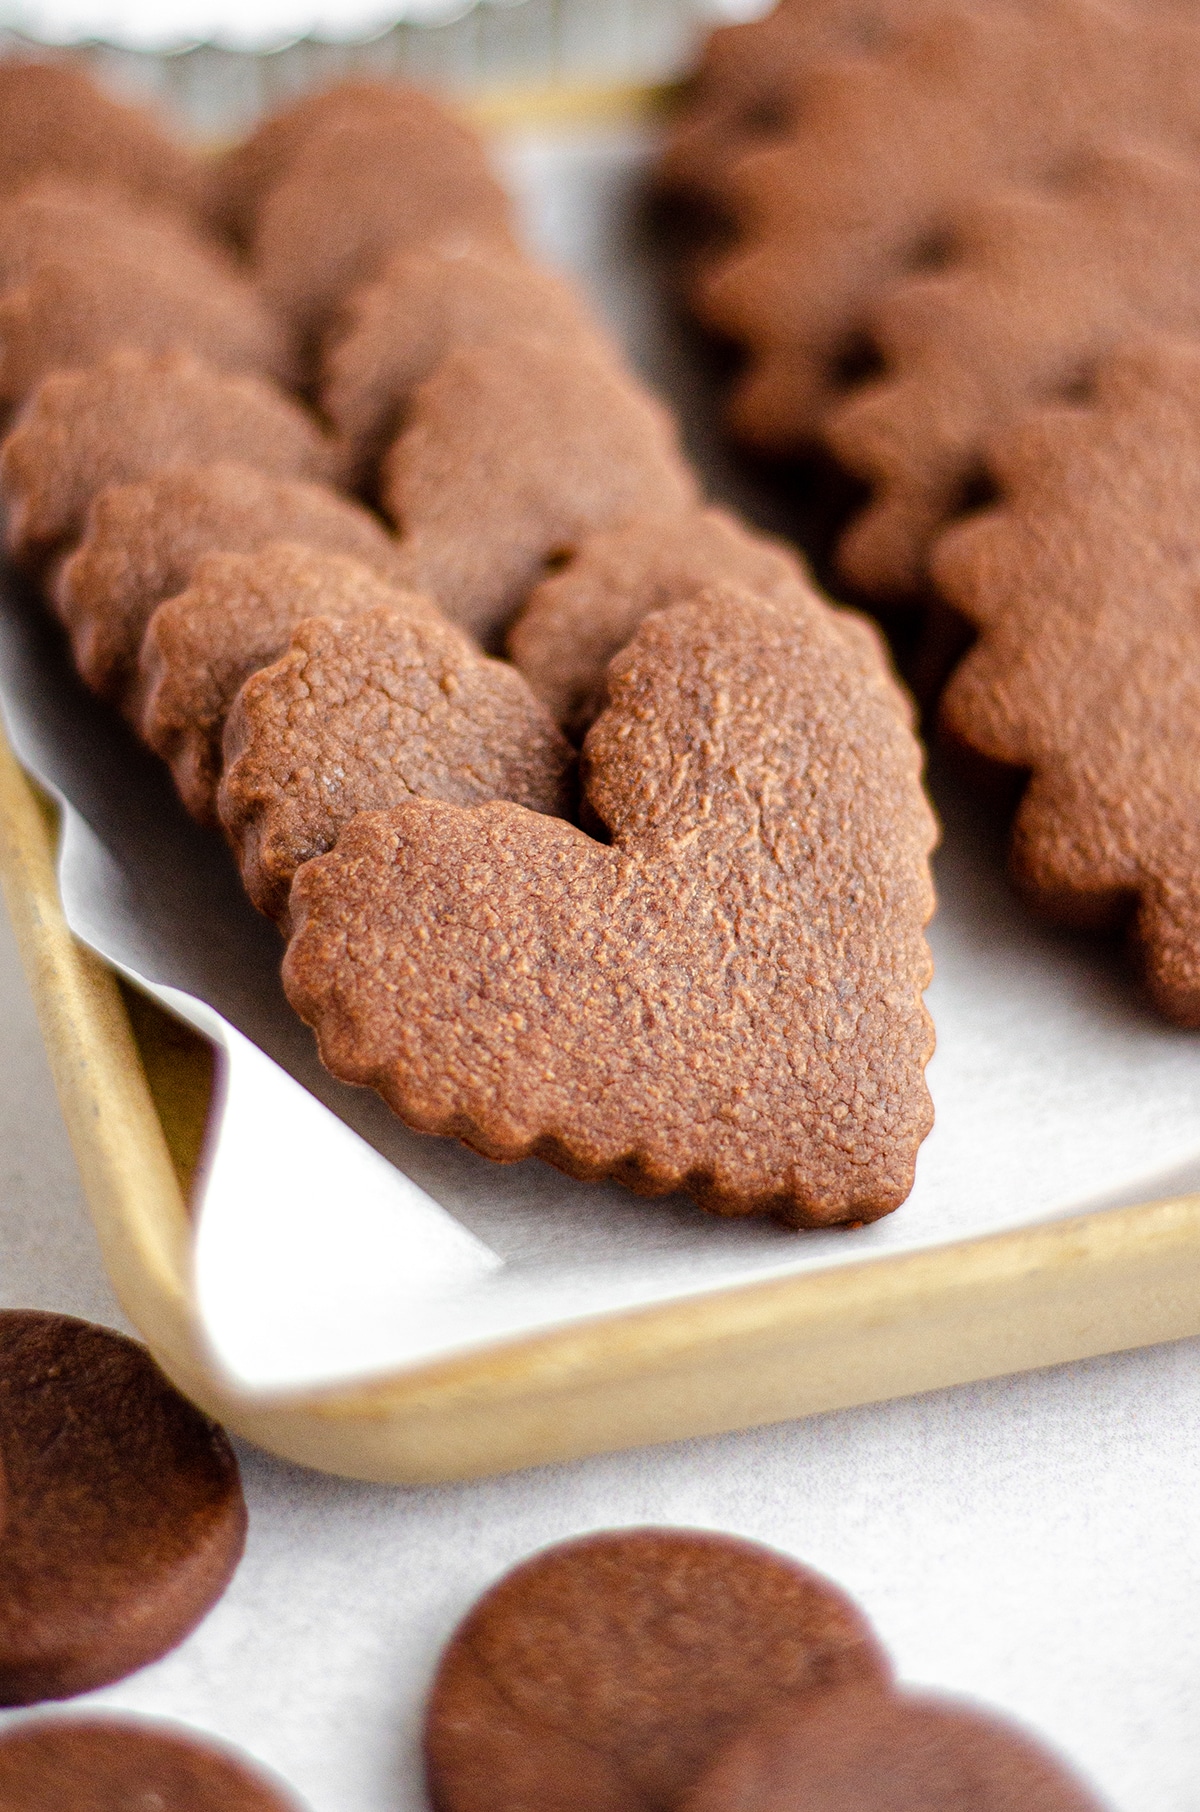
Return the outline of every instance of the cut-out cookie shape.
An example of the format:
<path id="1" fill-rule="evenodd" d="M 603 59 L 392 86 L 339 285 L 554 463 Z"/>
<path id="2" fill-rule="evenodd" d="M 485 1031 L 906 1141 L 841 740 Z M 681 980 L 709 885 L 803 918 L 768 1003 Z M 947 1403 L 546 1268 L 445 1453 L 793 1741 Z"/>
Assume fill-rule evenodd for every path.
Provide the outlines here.
<path id="1" fill-rule="evenodd" d="M 168 1384 L 143 1347 L 107 1329 L 56 1314 L 0 1310 L 0 1447 L 8 1489 L 0 1578 L 0 1705 L 16 1705 L 81 1693 L 122 1677 L 167 1652 L 183 1639 L 221 1596 L 241 1556 L 247 1520 L 236 1461 L 223 1432 Z"/>
<path id="2" fill-rule="evenodd" d="M 211 553 L 197 561 L 186 588 L 160 605 L 150 618 L 140 653 L 138 683 L 131 711 L 143 739 L 168 763 L 185 808 L 201 822 L 216 823 L 216 793 L 222 770 L 222 739 L 226 717 L 241 686 L 253 673 L 282 656 L 299 624 L 317 614 L 351 615 L 397 599 L 397 590 L 360 561 L 299 543 L 272 542 L 251 553 Z M 401 593 L 412 610 L 436 616 L 432 604 Z"/>
<path id="3" fill-rule="evenodd" d="M 412 392 L 451 348 L 539 336 L 562 346 L 578 345 L 593 353 L 608 350 L 601 333 L 578 295 L 565 282 L 501 245 L 463 237 L 393 258 L 377 280 L 358 289 L 348 299 L 324 357 L 320 401 L 346 448 L 353 482 L 369 488 L 382 453 L 396 434 Z"/>
<path id="4" fill-rule="evenodd" d="M 133 348 L 147 355 L 184 352 L 193 354 L 218 371 L 256 373 L 286 384 L 294 374 L 284 334 L 247 283 L 234 279 L 197 284 L 191 277 L 182 280 L 156 267 L 93 255 L 43 263 L 26 284 L 0 295 L 0 412 L 20 404 L 52 371 L 93 366 L 118 349 Z"/>
<path id="5" fill-rule="evenodd" d="M 1059 1759 L 1023 1730 L 974 1705 L 930 1694 L 882 1693 L 850 1686 L 794 1704 L 738 1734 L 680 1804 L 680 1812 L 835 1812 L 985 1812 L 1105 1812 L 1103 1808 Z"/>
<path id="6" fill-rule="evenodd" d="M 936 257 L 961 208 L 999 180 L 1039 178 L 1063 167 L 1094 135 L 1129 134 L 1152 144 L 1194 149 L 1200 64 L 1200 31 L 1189 17 L 1111 10 L 1090 0 L 1049 0 L 1034 9 L 947 9 L 878 53 L 828 64 L 810 80 L 802 117 L 784 143 L 743 158 L 729 181 L 742 238 L 701 277 L 695 303 L 705 321 L 744 346 L 749 359 L 731 400 L 731 422 L 739 438 L 767 453 L 789 453 L 811 440 L 861 340 L 867 308 L 885 285 Z"/>
<path id="7" fill-rule="evenodd" d="M 636 1812 L 675 1805 L 708 1763 L 746 1722 L 778 1709 L 797 1710 L 854 1681 L 867 1697 L 887 1694 L 890 1667 L 864 1616 L 839 1587 L 789 1557 L 730 1536 L 689 1529 L 637 1528 L 586 1536 L 546 1550 L 514 1569 L 488 1591 L 456 1631 L 443 1655 L 426 1715 L 426 1756 L 431 1797 L 445 1812 Z"/>
<path id="8" fill-rule="evenodd" d="M 382 809 L 411 798 L 444 800 L 464 807 L 501 798 L 539 812 L 565 816 L 571 805 L 572 750 L 515 669 L 481 654 L 476 645 L 423 601 L 393 592 L 392 599 L 340 622 L 328 613 L 299 625 L 286 656 L 247 680 L 233 706 L 225 732 L 226 769 L 219 794 L 220 819 L 238 856 L 248 894 L 260 911 L 282 920 L 296 868 L 334 845 L 344 825 L 358 812 Z M 320 606 L 327 613 L 337 610 L 336 598 Z"/>
<path id="9" fill-rule="evenodd" d="M 152 113 L 117 102 L 67 62 L 39 63 L 13 59 L 0 64 L 0 118 L 4 127 L 0 143 L 0 193 L 15 191 L 41 175 L 58 175 L 122 191 L 175 213 L 204 214 L 210 190 L 204 164 L 166 135 Z"/>
<path id="10" fill-rule="evenodd" d="M 495 1159 L 540 1155 L 576 1177 L 615 1177 L 644 1194 L 686 1190 L 721 1214 L 774 1212 L 796 1226 L 875 1219 L 904 1200 L 932 1113 L 923 1077 L 933 1032 L 920 998 L 930 972 L 923 929 L 933 905 L 926 857 L 935 832 L 919 781 L 920 749 L 901 719 L 882 659 L 871 684 L 832 614 L 816 601 L 802 614 L 738 593 L 716 592 L 651 616 L 610 670 L 610 703 L 584 744 L 586 802 L 613 837 L 609 848 L 568 824 L 506 803 L 466 809 L 429 801 L 358 816 L 333 852 L 304 866 L 294 882 L 284 986 L 336 1076 L 376 1087 L 411 1126 L 456 1135 Z"/>
<path id="11" fill-rule="evenodd" d="M 261 118 L 251 133 L 220 157 L 215 174 L 219 211 L 227 232 L 246 246 L 252 241 L 258 211 L 266 195 L 286 175 L 291 163 L 312 138 L 342 124 L 401 112 L 435 132 L 446 121 L 444 112 L 426 91 L 398 82 L 352 79 L 305 93 L 286 106 Z"/>
<path id="12" fill-rule="evenodd" d="M 933 7 L 937 0 L 784 0 L 761 18 L 719 27 L 709 34 L 657 168 L 656 183 L 664 193 L 704 201 L 720 201 L 728 173 L 743 155 L 789 133 L 805 105 L 805 82 L 814 66 L 841 52 L 878 48 L 896 28 L 907 26 Z"/>
<path id="13" fill-rule="evenodd" d="M 6 1812 L 127 1812 L 268 1812 L 301 1812 L 296 1801 L 230 1750 L 189 1730 L 156 1721 L 111 1717 L 77 1717 L 39 1720 L 9 1729 L 0 1738 L 0 1804 Z"/>
<path id="14" fill-rule="evenodd" d="M 84 371 L 59 372 L 47 377 L 29 400 L 0 451 L 0 483 L 8 508 L 7 547 L 15 559 L 41 561 L 81 535 L 91 502 L 106 486 L 134 483 L 172 467 L 231 460 L 276 476 L 326 480 L 337 470 L 334 450 L 313 419 L 300 405 L 262 379 L 218 372 L 188 355 L 147 356 L 122 350 Z"/>
<path id="15" fill-rule="evenodd" d="M 1100 368 L 1092 404 L 1036 413 L 991 452 L 1003 505 L 948 531 L 935 546 L 932 569 L 942 593 L 981 633 L 944 694 L 942 719 L 952 735 L 986 757 L 1031 774 L 1012 832 L 1012 865 L 1019 885 L 1039 908 L 1068 924 L 1118 926 L 1136 905 L 1133 926 L 1152 996 L 1163 1012 L 1181 1024 L 1200 1027 L 1200 621 L 1195 604 L 1200 536 L 1200 347 L 1166 341 L 1122 353 Z"/>
<path id="16" fill-rule="evenodd" d="M 383 461 L 380 489 L 384 509 L 400 530 L 413 588 L 431 595 L 443 611 L 485 642 L 506 622 L 553 558 L 573 549 L 583 537 L 650 511 L 666 516 L 693 508 L 699 502 L 697 485 L 679 450 L 675 428 L 666 410 L 617 368 L 579 348 L 527 340 L 455 349 L 416 390 L 402 431 Z"/>
<path id="17" fill-rule="evenodd" d="M 605 703 L 608 662 L 629 642 L 642 620 L 653 611 L 692 598 L 707 586 L 726 583 L 784 603 L 798 594 L 811 595 L 798 558 L 777 544 L 744 528 L 729 512 L 714 508 L 666 518 L 646 515 L 618 528 L 589 535 L 566 566 L 537 585 L 507 634 L 508 655 L 560 723 L 579 741 Z"/>
<path id="18" fill-rule="evenodd" d="M 92 257 L 115 259 L 172 275 L 177 282 L 205 287 L 212 283 L 245 283 L 234 257 L 219 241 L 194 229 L 180 217 L 110 189 L 89 184 L 84 175 L 74 181 L 46 175 L 12 195 L 0 195 L 0 291 L 26 284 L 44 262 Z"/>
<path id="19" fill-rule="evenodd" d="M 342 112 L 307 132 L 259 203 L 252 238 L 252 262 L 265 294 L 305 340 L 321 333 L 335 305 L 357 285 L 376 276 L 390 256 L 456 230 L 499 236 L 509 232 L 509 207 L 506 195 L 488 169 L 481 145 L 474 135 L 428 99 L 404 88 L 389 108 L 377 105 Z"/>
<path id="20" fill-rule="evenodd" d="M 954 250 L 944 270 L 900 283 L 886 293 L 872 315 L 872 334 L 884 357 L 886 375 L 852 395 L 829 417 L 824 436 L 844 464 L 875 487 L 874 499 L 842 540 L 837 559 L 848 581 L 882 598 L 917 591 L 925 579 L 930 539 L 961 506 L 983 464 L 987 443 L 1029 408 L 1085 384 L 1099 359 L 1120 342 L 1158 331 L 1200 336 L 1200 172 L 1193 161 L 1133 150 L 1089 157 L 1054 189 L 1006 191 L 958 218 Z"/>
<path id="21" fill-rule="evenodd" d="M 137 723 L 144 707 L 138 673 L 139 648 L 157 605 L 185 589 L 201 557 L 214 552 L 251 553 L 276 540 L 299 541 L 315 549 L 351 556 L 382 575 L 396 569 L 396 544 L 376 518 L 326 486 L 278 477 L 235 462 L 219 461 L 209 465 L 178 465 L 132 485 L 111 484 L 94 498 L 83 540 L 62 566 L 54 586 L 54 605 L 69 633 L 77 669 L 93 691 L 121 705 Z"/>

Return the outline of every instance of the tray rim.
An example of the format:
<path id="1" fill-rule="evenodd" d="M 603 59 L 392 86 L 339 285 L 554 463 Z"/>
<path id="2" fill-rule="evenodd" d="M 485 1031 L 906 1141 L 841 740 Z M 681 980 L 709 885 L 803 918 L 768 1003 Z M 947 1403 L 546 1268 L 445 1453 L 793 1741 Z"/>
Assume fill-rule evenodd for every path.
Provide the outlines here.
<path id="1" fill-rule="evenodd" d="M 281 1457 L 339 1474 L 405 1485 L 460 1480 L 637 1445 L 711 1435 L 1200 1334 L 1200 1194 L 1189 1194 L 747 1284 L 601 1316 L 364 1380 L 276 1396 L 239 1394 L 209 1364 L 191 1295 L 189 1214 L 135 1034 L 113 972 L 69 932 L 57 891 L 57 816 L 0 735 L 0 876 L 106 1269 L 123 1309 L 173 1381 L 227 1427 Z"/>

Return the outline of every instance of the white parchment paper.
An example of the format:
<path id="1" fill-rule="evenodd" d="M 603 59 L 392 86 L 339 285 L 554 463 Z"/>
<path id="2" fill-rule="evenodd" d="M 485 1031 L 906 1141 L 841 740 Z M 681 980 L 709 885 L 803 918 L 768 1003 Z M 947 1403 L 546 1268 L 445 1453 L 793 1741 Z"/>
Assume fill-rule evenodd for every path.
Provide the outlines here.
<path id="1" fill-rule="evenodd" d="M 187 822 L 163 770 L 77 685 L 45 610 L 14 582 L 6 585 L 0 617 L 0 698 L 18 753 L 69 805 L 61 866 L 63 899 L 76 932 L 214 1039 L 222 1053 L 222 1105 L 205 1168 L 196 1257 L 198 1299 L 215 1357 L 243 1388 L 271 1391 L 403 1365 L 532 1330 L 766 1276 L 904 1250 L 1200 1185 L 1200 1040 L 1161 1024 L 1146 1005 L 1115 946 L 1037 928 L 1010 893 L 1003 872 L 1003 830 L 946 779 L 933 782 L 946 833 L 936 866 L 940 908 L 931 933 L 937 972 L 929 997 L 940 1041 L 929 1075 L 938 1114 L 907 1205 L 870 1229 L 795 1235 L 768 1222 L 720 1223 L 682 1199 L 646 1203 L 615 1187 L 576 1184 L 537 1161 L 501 1168 L 451 1143 L 410 1134 L 375 1098 L 329 1079 L 279 990 L 277 934 L 246 903 L 223 845 Z M 806 490 L 756 484 L 721 454 L 704 363 L 672 318 L 637 198 L 647 142 L 625 133 L 510 139 L 501 152 L 537 248 L 578 275 L 646 374 L 674 400 L 713 491 L 772 527 L 818 533 L 818 506 Z"/>

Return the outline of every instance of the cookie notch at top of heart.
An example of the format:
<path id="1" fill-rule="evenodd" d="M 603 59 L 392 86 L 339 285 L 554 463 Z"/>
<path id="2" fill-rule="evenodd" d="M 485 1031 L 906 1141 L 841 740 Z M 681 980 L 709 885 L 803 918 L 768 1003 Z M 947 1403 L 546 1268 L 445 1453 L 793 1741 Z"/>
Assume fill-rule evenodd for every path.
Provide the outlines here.
<path id="1" fill-rule="evenodd" d="M 687 1189 L 703 1206 L 728 1215 L 771 1211 L 797 1227 L 874 1219 L 899 1205 L 910 1191 L 917 1149 L 933 1118 L 923 1073 L 934 1038 L 921 997 L 931 966 L 923 931 L 933 905 L 927 860 L 935 829 L 920 783 L 920 752 L 882 654 L 866 663 L 862 644 L 819 599 L 785 610 L 742 592 L 712 591 L 649 617 L 610 671 L 610 701 L 584 748 L 588 805 L 612 837 L 606 845 L 566 822 L 504 803 L 465 808 L 427 800 L 355 817 L 334 851 L 303 866 L 293 887 L 285 985 L 335 1075 L 377 1088 L 411 1126 L 456 1136 L 495 1159 L 540 1155 L 578 1178 L 615 1178 L 648 1195 Z"/>

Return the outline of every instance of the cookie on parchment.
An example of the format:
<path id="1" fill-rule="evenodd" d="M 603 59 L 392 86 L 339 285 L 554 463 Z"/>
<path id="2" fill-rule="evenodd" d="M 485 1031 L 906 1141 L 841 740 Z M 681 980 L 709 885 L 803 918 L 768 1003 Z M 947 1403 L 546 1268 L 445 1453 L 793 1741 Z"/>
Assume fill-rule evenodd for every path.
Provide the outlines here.
<path id="1" fill-rule="evenodd" d="M 14 192 L 42 175 L 56 175 L 117 190 L 174 213 L 200 220 L 207 212 L 210 194 L 208 174 L 202 161 L 165 133 L 152 113 L 117 101 L 67 62 L 35 62 L 9 58 L 0 63 L 0 194 Z"/>
<path id="2" fill-rule="evenodd" d="M 1097 0 L 1046 0 L 1035 8 L 948 6 L 873 54 L 833 61 L 812 76 L 801 116 L 785 141 L 741 159 L 729 181 L 739 235 L 726 254 L 709 265 L 696 286 L 695 304 L 704 321 L 745 348 L 747 360 L 733 394 L 730 417 L 737 436 L 765 453 L 787 454 L 811 442 L 828 407 L 845 387 L 847 367 L 860 363 L 868 309 L 885 285 L 939 258 L 960 209 L 999 180 L 1039 178 L 1060 169 L 1096 135 L 1129 134 L 1154 145 L 1194 150 L 1200 66 L 1200 26 L 1184 12 L 1120 11 Z"/>
<path id="3" fill-rule="evenodd" d="M 299 623 L 319 613 L 348 616 L 397 599 L 396 589 L 361 561 L 305 543 L 268 540 L 249 553 L 210 552 L 196 561 L 185 589 L 161 603 L 150 617 L 139 655 L 138 679 L 129 710 L 144 741 L 168 763 L 185 808 L 202 823 L 216 823 L 216 793 L 222 770 L 222 739 L 226 717 L 240 687 L 252 674 L 284 654 Z M 410 595 L 409 609 L 433 614 L 433 607 Z"/>
<path id="4" fill-rule="evenodd" d="M 845 466 L 875 487 L 871 502 L 848 529 L 837 554 L 842 573 L 858 588 L 885 599 L 918 591 L 925 581 L 930 540 L 962 507 L 983 467 L 988 440 L 1007 429 L 1028 407 L 1085 388 L 1098 361 L 1119 342 L 1158 331 L 1200 336 L 1200 172 L 1193 161 L 1139 148 L 1090 154 L 1053 185 L 1004 190 L 959 216 L 954 248 L 939 271 L 900 282 L 884 294 L 871 315 L 870 329 L 883 357 L 883 375 L 849 395 L 826 422 L 825 438 Z"/>
<path id="5" fill-rule="evenodd" d="M 420 599 L 393 592 L 393 597 L 338 621 L 336 597 L 320 605 L 323 614 L 299 625 L 286 655 L 249 678 L 233 704 L 226 728 L 219 810 L 252 902 L 271 918 L 284 919 L 293 876 L 300 864 L 332 847 L 345 824 L 358 812 L 382 809 L 408 799 L 439 799 L 463 806 L 504 798 L 537 812 L 566 816 L 571 806 L 573 751 L 515 669 L 483 655 L 467 636 Z"/>
<path id="6" fill-rule="evenodd" d="M 286 385 L 295 375 L 285 335 L 246 281 L 231 278 L 197 283 L 191 274 L 183 279 L 150 264 L 90 255 L 75 259 L 67 255 L 42 263 L 27 282 L 0 295 L 0 413 L 19 405 L 52 371 L 87 368 L 124 347 L 147 355 L 190 352 L 217 371 L 255 373 Z"/>
<path id="7" fill-rule="evenodd" d="M 979 640 L 958 669 L 943 698 L 942 721 L 952 736 L 982 756 L 1031 775 L 1015 820 L 1010 859 L 1020 889 L 1045 913 L 1068 924 L 1111 928 L 1130 920 L 1153 1000 L 1169 1018 L 1200 1027 L 1200 620 L 1196 607 L 1196 576 L 1200 566 L 1200 345 L 1165 340 L 1113 355 L 1100 369 L 1091 402 L 1034 413 L 991 451 L 991 466 L 1003 499 L 998 506 L 947 532 L 934 547 L 933 575 L 946 600 L 979 630 Z"/>
<path id="8" fill-rule="evenodd" d="M 595 351 L 608 349 L 601 331 L 576 292 L 560 278 L 516 254 L 506 244 L 463 235 L 394 257 L 377 279 L 353 292 L 345 304 L 324 353 L 320 391 L 322 407 L 347 447 L 352 482 L 370 488 L 381 455 L 400 429 L 403 413 L 415 388 L 452 348 L 534 337 Z"/>
<path id="9" fill-rule="evenodd" d="M 552 560 L 572 552 L 584 537 L 651 511 L 668 517 L 698 504 L 698 486 L 680 451 L 673 422 L 661 405 L 611 362 L 577 347 L 528 339 L 501 345 L 463 346 L 448 354 L 414 393 L 403 430 L 384 458 L 379 487 L 383 507 L 400 532 L 413 588 L 432 596 L 445 613 L 485 642 L 501 629 Z"/>
<path id="10" fill-rule="evenodd" d="M 182 1812 L 300 1812 L 295 1799 L 236 1754 L 189 1729 L 139 1717 L 78 1717 L 36 1720 L 9 1728 L 0 1738 L 0 1805 L 4 1812 Z"/>
<path id="11" fill-rule="evenodd" d="M 1060 1759 L 1023 1730 L 972 1704 L 937 1695 L 908 1692 L 882 1693 L 851 1685 L 792 1705 L 737 1734 L 679 1804 L 679 1812 L 929 1812 L 1105 1812 L 1101 1805 Z"/>
<path id="12" fill-rule="evenodd" d="M 92 504 L 83 538 L 57 574 L 53 592 L 54 606 L 68 631 L 77 668 L 91 689 L 121 705 L 136 724 L 141 719 L 145 678 L 138 675 L 139 650 L 150 618 L 159 604 L 186 588 L 201 557 L 214 552 L 251 553 L 276 540 L 303 542 L 311 548 L 350 556 L 383 575 L 396 569 L 396 543 L 374 516 L 327 486 L 273 475 L 230 460 L 210 464 L 174 466 L 132 485 L 112 484 L 99 493 Z"/>
<path id="13" fill-rule="evenodd" d="M 251 375 L 219 373 L 188 354 L 147 355 L 121 350 L 86 370 L 58 372 L 48 376 L 29 399 L 0 451 L 0 480 L 8 510 L 6 538 L 9 554 L 22 561 L 40 562 L 82 535 L 91 501 L 108 486 L 132 483 L 173 467 L 231 460 L 279 477 L 327 480 L 337 471 L 337 453 L 312 416 L 275 386 Z"/>
<path id="14" fill-rule="evenodd" d="M 354 287 L 376 276 L 391 256 L 457 230 L 499 236 L 510 233 L 509 199 L 489 170 L 479 140 L 426 95 L 397 86 L 392 102 L 343 110 L 309 130 L 285 161 L 283 171 L 264 193 L 257 208 L 250 246 L 252 265 L 265 295 L 310 346 L 327 324 L 332 310 Z"/>
<path id="15" fill-rule="evenodd" d="M 334 1075 L 376 1088 L 414 1128 L 456 1135 L 495 1159 L 540 1155 L 576 1177 L 617 1179 L 646 1195 L 683 1189 L 720 1214 L 775 1213 L 794 1226 L 877 1219 L 909 1194 L 917 1149 L 933 1117 L 923 1077 L 933 1032 L 920 998 L 930 974 L 923 928 L 933 908 L 927 860 L 935 829 L 920 783 L 920 749 L 902 719 L 882 656 L 868 680 L 863 647 L 813 595 L 806 610 L 787 611 L 743 593 L 717 591 L 649 617 L 609 671 L 609 704 L 584 746 L 585 799 L 612 843 L 506 803 L 469 808 L 414 802 L 352 820 L 334 852 L 303 866 L 293 885 L 285 986 Z"/>
<path id="16" fill-rule="evenodd" d="M 761 597 L 786 602 L 800 592 L 808 596 L 808 583 L 797 557 L 775 542 L 749 531 L 724 509 L 714 508 L 670 517 L 642 516 L 620 527 L 587 536 L 572 559 L 537 585 L 507 633 L 508 655 L 569 734 L 579 741 L 605 703 L 608 662 L 629 642 L 642 620 L 656 609 L 687 600 L 711 584 L 739 585 Z"/>
<path id="17" fill-rule="evenodd" d="M 0 1454 L 8 1487 L 0 1570 L 0 1704 L 12 1706 L 82 1693 L 126 1675 L 176 1647 L 221 1596 L 241 1556 L 247 1520 L 236 1461 L 224 1433 L 169 1385 L 142 1346 L 110 1330 L 55 1313 L 0 1310 Z"/>
<path id="18" fill-rule="evenodd" d="M 425 1742 L 430 1792 L 440 1812 L 635 1812 L 674 1805 L 747 1718 L 761 1718 L 774 1708 L 796 1711 L 852 1681 L 868 1696 L 888 1690 L 890 1666 L 864 1617 L 839 1587 L 789 1557 L 728 1535 L 685 1529 L 636 1528 L 581 1537 L 534 1555 L 490 1588 L 459 1627 L 443 1655 L 427 1710 Z"/>

